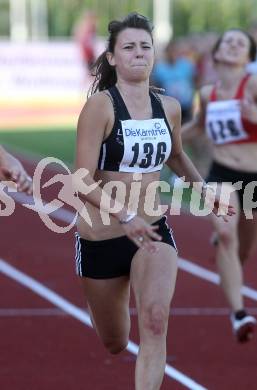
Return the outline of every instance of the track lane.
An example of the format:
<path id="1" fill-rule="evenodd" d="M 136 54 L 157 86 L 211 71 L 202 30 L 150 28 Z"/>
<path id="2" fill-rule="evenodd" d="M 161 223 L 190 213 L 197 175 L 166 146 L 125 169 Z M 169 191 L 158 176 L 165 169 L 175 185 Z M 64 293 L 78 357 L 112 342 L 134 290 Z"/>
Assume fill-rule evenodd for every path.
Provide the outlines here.
<path id="1" fill-rule="evenodd" d="M 73 232 L 63 235 L 59 235 L 48 232 L 42 223 L 38 220 L 37 216 L 30 211 L 17 205 L 15 214 L 8 220 L 8 224 L 11 230 L 15 222 L 12 218 L 18 218 L 18 225 L 20 222 L 22 227 L 22 222 L 25 217 L 21 214 L 26 214 L 27 230 L 21 229 L 20 240 L 15 249 L 13 247 L 12 253 L 8 258 L 9 263 L 28 273 L 41 281 L 45 285 L 53 289 L 59 293 L 61 292 L 66 298 L 74 300 L 74 296 L 77 296 L 75 302 L 79 298 L 81 307 L 83 305 L 82 296 L 80 289 L 77 290 L 78 284 L 77 279 L 74 274 L 73 255 L 73 250 L 71 243 L 73 240 Z M 49 256 L 49 248 L 56 248 L 57 246 L 53 241 L 59 244 L 58 247 L 62 248 L 59 256 Z M 34 242 L 34 254 L 37 248 L 40 255 L 33 258 L 33 251 L 30 253 L 31 242 Z M 2 248 L 2 253 L 9 253 L 9 245 L 7 240 Z M 41 236 L 39 241 L 32 239 L 32 237 L 35 232 Z M 6 234 L 10 230 L 6 225 Z M 48 239 L 51 234 L 52 241 Z M 132 321 L 136 323 L 136 317 Z M 66 249 L 70 247 L 70 251 Z M 67 260 L 71 260 L 70 264 Z M 69 270 L 66 275 L 67 268 Z"/>
<path id="2" fill-rule="evenodd" d="M 223 317 L 193 316 L 178 317 L 174 316 L 170 321 L 168 343 L 168 362 L 190 375 L 199 382 L 205 384 L 208 389 L 236 389 L 247 388 L 251 390 L 255 389 L 254 367 L 256 363 L 256 338 L 246 346 L 237 345 L 232 336 L 228 319 Z M 74 273 L 72 240 L 73 232 L 63 235 L 57 235 L 50 232 L 41 222 L 36 214 L 18 206 L 13 217 L 7 217 L 2 236 L 1 255 L 14 265 L 33 276 L 49 287 L 71 300 L 79 306 L 83 305 L 82 295 Z M 211 270 L 215 270 L 214 264 L 211 260 L 212 252 L 209 242 L 210 227 L 203 219 L 184 216 L 172 217 L 172 224 L 180 250 L 180 254 Z M 177 287 L 172 307 L 226 307 L 223 297 L 218 287 L 184 272 L 179 272 Z M 126 384 L 122 384 L 122 388 L 132 388 L 132 381 L 127 382 L 133 378 L 134 359 L 130 355 L 125 353 L 125 363 L 122 369 L 124 373 L 123 378 Z M 255 265 L 253 261 L 247 265 L 246 276 L 246 282 L 256 288 Z M 112 383 L 113 377 L 106 374 L 98 375 L 97 389 L 107 389 L 107 383 Z M 98 345 L 100 356 L 107 356 L 91 330 L 89 340 L 95 339 L 92 348 L 87 349 L 87 357 Z M 132 318 L 132 327 L 131 338 L 137 341 L 136 318 Z M 171 385 L 171 380 L 165 377 L 162 389 L 169 389 Z M 123 358 L 114 358 L 116 367 L 119 371 L 120 359 L 124 363 Z M 184 387 L 173 381 L 172 388 L 179 389 Z M 256 303 L 247 299 L 247 306 L 256 307 Z M 205 244 L 196 246 L 198 235 Z M 4 296 L 8 297 L 14 291 L 12 286 Z M 77 377 L 77 372 L 82 373 L 81 368 L 76 365 L 76 372 L 72 374 Z M 43 333 L 47 328 L 47 317 L 44 322 Z M 76 348 L 73 353 L 84 353 Z M 16 238 L 16 231 L 22 231 L 20 235 Z M 10 326 L 6 324 L 5 335 Z M 44 345 L 42 336 L 41 345 L 41 351 Z M 29 353 L 24 344 L 24 353 Z M 29 337 L 25 331 L 25 341 Z M 49 359 L 57 359 L 49 354 Z M 54 372 L 51 376 L 54 384 Z M 26 303 L 22 300 L 21 308 Z M 14 341 L 11 336 L 9 344 Z M 85 336 L 85 328 L 81 337 Z M 19 336 L 15 344 L 20 342 Z M 57 376 L 60 384 L 61 376 Z M 63 318 L 59 323 L 64 324 Z M 72 352 L 69 357 L 73 360 Z M 90 369 L 86 372 L 90 376 Z M 31 242 L 35 245 L 33 249 Z"/>

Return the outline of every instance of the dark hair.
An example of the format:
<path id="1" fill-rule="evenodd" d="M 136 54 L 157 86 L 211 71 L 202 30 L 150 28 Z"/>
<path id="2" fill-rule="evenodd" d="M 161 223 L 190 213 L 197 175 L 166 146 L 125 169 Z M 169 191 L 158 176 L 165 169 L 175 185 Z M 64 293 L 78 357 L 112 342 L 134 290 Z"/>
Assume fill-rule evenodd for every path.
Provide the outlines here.
<path id="1" fill-rule="evenodd" d="M 225 34 L 229 31 L 238 31 L 242 33 L 248 38 L 250 45 L 249 49 L 249 53 L 248 53 L 250 61 L 255 61 L 257 49 L 255 40 L 254 39 L 248 32 L 243 30 L 239 28 L 232 28 L 227 30 L 219 37 L 212 50 L 212 57 L 214 62 L 217 63 L 217 62 L 215 59 L 215 55 L 218 49 Z"/>
<path id="2" fill-rule="evenodd" d="M 92 68 L 92 74 L 95 78 L 93 83 L 89 91 L 88 95 L 91 95 L 98 91 L 101 91 L 107 89 L 116 84 L 117 80 L 116 72 L 115 67 L 110 65 L 106 57 L 106 53 L 109 52 L 114 53 L 115 43 L 116 45 L 117 37 L 120 32 L 127 28 L 131 28 L 142 29 L 148 32 L 153 40 L 152 34 L 153 26 L 147 17 L 134 12 L 127 15 L 123 20 L 119 21 L 115 20 L 110 22 L 108 26 L 109 37 L 107 49 L 99 56 Z"/>

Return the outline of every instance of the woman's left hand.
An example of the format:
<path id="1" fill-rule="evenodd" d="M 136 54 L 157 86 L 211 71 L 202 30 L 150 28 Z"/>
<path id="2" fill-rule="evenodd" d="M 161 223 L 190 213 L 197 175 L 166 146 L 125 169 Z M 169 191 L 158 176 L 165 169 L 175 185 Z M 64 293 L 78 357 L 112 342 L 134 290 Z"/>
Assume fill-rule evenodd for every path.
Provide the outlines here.
<path id="1" fill-rule="evenodd" d="M 220 196 L 215 189 L 208 185 L 205 190 L 203 194 L 206 207 L 209 207 L 213 214 L 217 216 L 217 217 L 221 217 L 225 222 L 228 222 L 228 217 L 230 217 L 236 214 L 236 212 L 233 206 L 229 204 L 229 200 L 227 201 L 221 201 Z"/>
<path id="2" fill-rule="evenodd" d="M 230 217 L 236 214 L 234 207 L 231 205 L 220 202 L 219 199 L 216 199 L 214 203 L 214 206 L 212 211 L 217 217 L 221 217 L 225 222 L 228 222 L 228 217 Z"/>
<path id="3" fill-rule="evenodd" d="M 161 241 L 162 237 L 155 231 L 158 229 L 158 225 L 151 225 L 144 220 L 144 219 L 140 217 L 135 215 L 130 221 L 126 223 L 122 223 L 121 226 L 124 232 L 127 236 L 130 239 L 140 248 L 145 249 L 154 254 L 157 250 L 155 243 L 157 241 Z"/>

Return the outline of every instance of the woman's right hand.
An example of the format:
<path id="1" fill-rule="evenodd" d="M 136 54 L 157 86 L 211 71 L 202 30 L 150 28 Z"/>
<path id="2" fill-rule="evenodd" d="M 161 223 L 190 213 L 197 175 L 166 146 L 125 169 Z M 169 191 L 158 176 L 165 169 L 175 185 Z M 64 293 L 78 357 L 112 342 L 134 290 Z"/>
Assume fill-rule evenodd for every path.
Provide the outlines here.
<path id="1" fill-rule="evenodd" d="M 122 223 L 121 225 L 124 231 L 128 238 L 132 240 L 139 248 L 145 249 L 152 253 L 156 252 L 157 250 L 156 246 L 154 245 L 154 241 L 161 241 L 162 237 L 154 231 L 158 229 L 158 225 L 151 225 L 142 218 L 138 216 L 134 216 L 130 221 L 126 223 Z"/>
<path id="2" fill-rule="evenodd" d="M 32 178 L 28 175 L 20 161 L 15 158 L 14 156 L 7 152 L 3 148 L 0 160 L 0 181 L 4 180 L 8 181 L 12 181 L 17 184 L 17 190 L 21 192 L 22 191 L 31 196 L 33 189 Z"/>

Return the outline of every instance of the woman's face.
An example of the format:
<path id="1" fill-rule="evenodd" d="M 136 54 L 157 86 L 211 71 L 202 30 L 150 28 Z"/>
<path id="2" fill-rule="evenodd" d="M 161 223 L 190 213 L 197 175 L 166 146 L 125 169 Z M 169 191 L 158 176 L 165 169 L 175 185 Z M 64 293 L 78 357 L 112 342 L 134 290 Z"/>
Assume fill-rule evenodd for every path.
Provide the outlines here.
<path id="1" fill-rule="evenodd" d="M 107 57 L 110 64 L 116 67 L 117 79 L 121 78 L 128 81 L 143 81 L 148 79 L 152 70 L 154 59 L 154 50 L 152 40 L 150 34 L 143 29 L 131 28 L 127 28 L 118 34 L 114 50 L 114 53 L 108 53 Z"/>
<path id="2" fill-rule="evenodd" d="M 232 65 L 244 66 L 250 61 L 249 57 L 250 43 L 248 38 L 243 32 L 239 31 L 235 31 L 231 30 L 226 32 L 223 36 L 218 49 L 214 55 L 214 59 L 219 63 L 224 63 Z"/>

